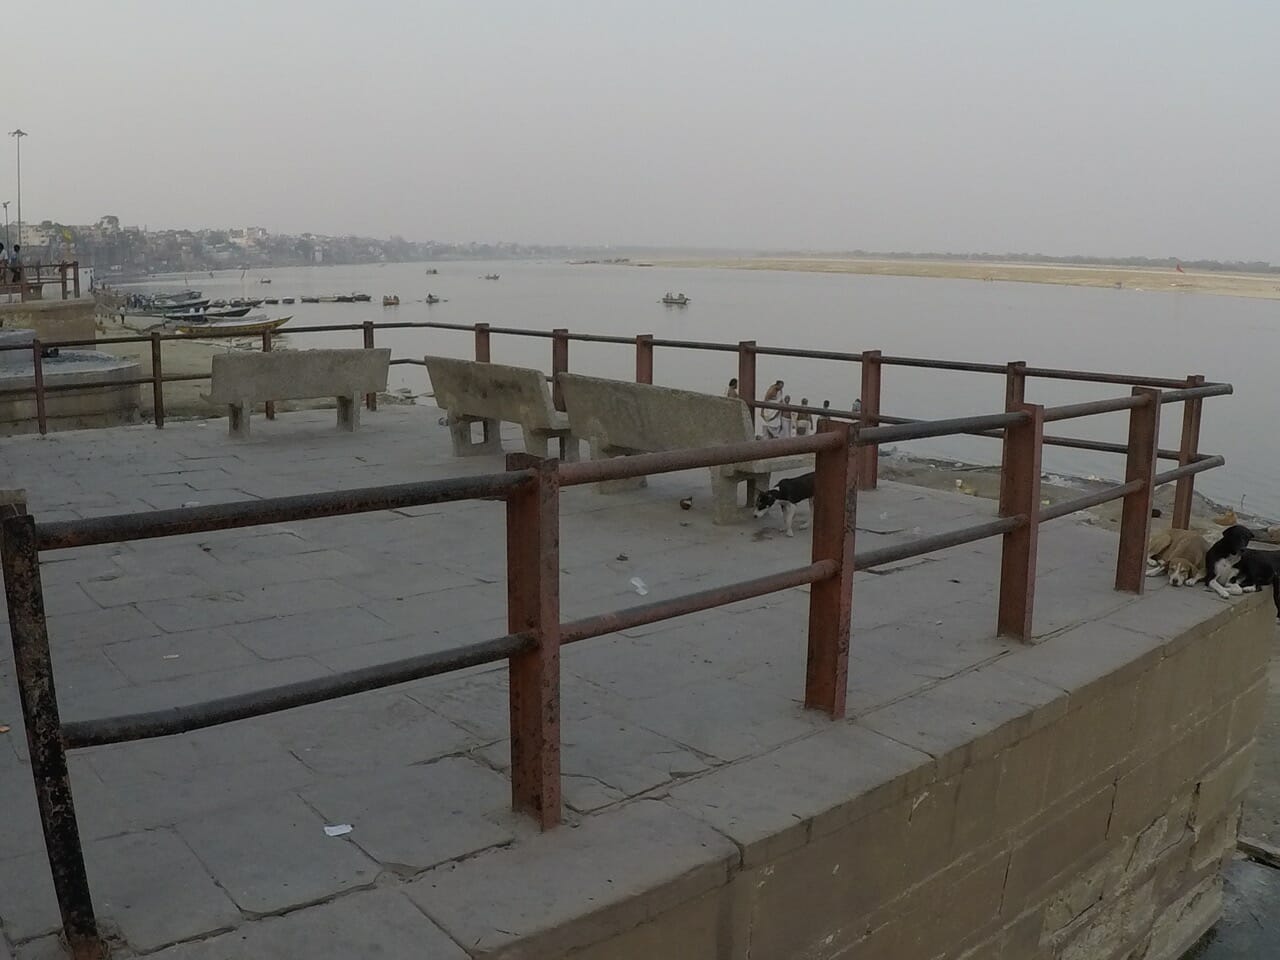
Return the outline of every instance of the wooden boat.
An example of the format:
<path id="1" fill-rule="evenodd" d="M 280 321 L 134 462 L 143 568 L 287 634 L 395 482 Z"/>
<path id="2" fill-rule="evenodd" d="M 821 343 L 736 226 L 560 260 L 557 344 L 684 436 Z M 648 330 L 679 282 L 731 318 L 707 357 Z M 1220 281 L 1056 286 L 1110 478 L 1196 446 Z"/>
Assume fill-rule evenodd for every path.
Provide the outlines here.
<path id="1" fill-rule="evenodd" d="M 434 304 L 439 303 L 444 301 L 440 298 L 429 293 L 423 302 L 429 304 Z"/>
<path id="2" fill-rule="evenodd" d="M 439 271 L 435 268 L 428 268 L 424 271 L 426 275 L 438 275 Z"/>
<path id="3" fill-rule="evenodd" d="M 279 298 L 266 298 L 263 302 L 268 305 L 275 305 L 279 303 Z"/>
<path id="4" fill-rule="evenodd" d="M 664 305 L 676 305 L 683 306 L 688 304 L 692 301 L 684 293 L 674 294 L 668 292 L 664 296 L 661 301 Z"/>
<path id="5" fill-rule="evenodd" d="M 338 295 L 333 298 L 333 301 L 339 303 L 352 303 L 356 301 L 353 295 Z"/>
<path id="6" fill-rule="evenodd" d="M 263 315 L 258 315 L 239 320 L 220 320 L 203 323 L 193 323 L 179 324 L 176 329 L 184 335 L 200 336 L 212 333 L 223 334 L 257 334 L 277 329 L 291 320 L 292 316 L 270 319 Z"/>
<path id="7" fill-rule="evenodd" d="M 283 304 L 292 304 L 296 301 L 294 297 L 283 297 L 280 302 Z"/>
<path id="8" fill-rule="evenodd" d="M 382 303 L 383 307 L 400 306 L 400 301 L 398 295 L 388 296 L 384 295 L 382 298 Z"/>
<path id="9" fill-rule="evenodd" d="M 352 302 L 369 302 L 373 299 L 371 295 L 360 293 L 352 293 L 351 298 Z"/>
<path id="10" fill-rule="evenodd" d="M 195 321 L 194 322 L 241 318 L 248 314 L 250 307 L 246 305 L 238 307 L 209 308 L 201 310 L 171 311 L 164 315 L 166 320 L 171 321 Z"/>
<path id="11" fill-rule="evenodd" d="M 486 274 L 481 277 L 481 279 L 489 280 L 493 280 L 495 281 L 500 279 L 500 275 L 495 273 L 496 274 Z"/>
<path id="12" fill-rule="evenodd" d="M 304 296 L 300 298 L 300 302 L 306 304 L 317 304 L 321 302 L 319 296 Z M 288 303 L 292 302 L 292 299 L 286 299 L 287 304 Z"/>
<path id="13" fill-rule="evenodd" d="M 268 284 L 272 283 L 272 279 L 268 278 L 260 278 L 258 282 L 261 284 Z"/>

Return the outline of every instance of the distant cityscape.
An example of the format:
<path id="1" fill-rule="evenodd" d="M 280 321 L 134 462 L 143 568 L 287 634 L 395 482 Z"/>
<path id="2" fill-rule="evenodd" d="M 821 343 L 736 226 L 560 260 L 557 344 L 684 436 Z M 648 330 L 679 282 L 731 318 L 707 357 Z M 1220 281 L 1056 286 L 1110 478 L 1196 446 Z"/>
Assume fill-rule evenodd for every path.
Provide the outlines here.
<path id="1" fill-rule="evenodd" d="M 25 262 L 76 261 L 100 273 L 132 275 L 162 272 L 324 264 L 355 264 L 473 259 L 505 259 L 579 256 L 599 252 L 599 248 L 475 242 L 410 241 L 398 236 L 380 239 L 350 235 L 276 234 L 255 226 L 220 229 L 185 229 L 151 230 L 141 226 L 123 226 L 117 216 L 107 214 L 91 225 L 65 224 L 49 220 L 23 223 L 20 240 L 16 222 L 9 225 L 10 242 L 20 243 Z"/>

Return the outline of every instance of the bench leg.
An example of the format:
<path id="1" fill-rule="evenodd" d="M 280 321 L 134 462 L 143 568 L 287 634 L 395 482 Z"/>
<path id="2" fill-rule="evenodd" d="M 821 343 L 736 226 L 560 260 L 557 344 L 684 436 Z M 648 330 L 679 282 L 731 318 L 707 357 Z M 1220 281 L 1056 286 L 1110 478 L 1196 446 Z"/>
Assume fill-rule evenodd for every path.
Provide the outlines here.
<path id="1" fill-rule="evenodd" d="M 572 434 L 565 434 L 559 437 L 560 457 L 561 461 L 566 462 L 578 462 L 580 459 L 580 443 L 579 438 Z"/>
<path id="2" fill-rule="evenodd" d="M 352 433 L 358 428 L 360 420 L 360 408 L 359 397 L 346 397 L 338 396 L 337 401 L 337 429 Z"/>
<path id="3" fill-rule="evenodd" d="M 548 435 L 540 434 L 528 427 L 522 427 L 524 447 L 525 452 L 540 459 L 548 459 Z"/>
<path id="4" fill-rule="evenodd" d="M 619 493 L 647 487 L 647 478 L 643 477 L 630 478 L 600 481 L 596 486 L 597 492 L 602 494 Z M 617 456 L 625 455 L 627 451 L 613 448 L 602 448 L 592 441 L 591 446 L 591 460 L 607 459 Z"/>
<path id="5" fill-rule="evenodd" d="M 714 467 L 710 469 L 711 477 L 713 508 L 713 522 L 720 525 L 738 522 L 743 517 L 743 511 L 738 502 L 738 479 L 725 473 L 720 468 Z"/>
<path id="6" fill-rule="evenodd" d="M 500 424 L 498 420 L 458 416 L 448 412 L 447 416 L 454 456 L 461 457 L 503 453 L 500 433 Z M 478 443 L 473 441 L 471 435 L 471 425 L 475 421 L 483 424 L 483 439 Z"/>
<path id="7" fill-rule="evenodd" d="M 248 439 L 250 430 L 250 408 L 248 403 L 228 404 L 228 412 L 229 434 L 233 437 L 240 439 Z"/>

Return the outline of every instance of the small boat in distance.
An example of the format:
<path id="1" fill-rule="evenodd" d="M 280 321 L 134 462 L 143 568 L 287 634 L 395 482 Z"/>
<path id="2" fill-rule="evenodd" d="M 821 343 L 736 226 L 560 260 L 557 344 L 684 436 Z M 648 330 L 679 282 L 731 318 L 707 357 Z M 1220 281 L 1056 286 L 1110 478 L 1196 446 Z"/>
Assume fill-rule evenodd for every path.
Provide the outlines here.
<path id="1" fill-rule="evenodd" d="M 259 278 L 258 282 L 261 284 L 268 284 L 272 283 L 272 278 Z"/>
<path id="2" fill-rule="evenodd" d="M 443 302 L 447 302 L 436 296 L 432 294 L 428 294 L 423 302 L 429 305 Z"/>
<path id="3" fill-rule="evenodd" d="M 294 297 L 284 297 L 280 299 L 282 304 L 292 304 L 296 301 Z"/>
<path id="4" fill-rule="evenodd" d="M 370 302 L 372 299 L 372 295 L 361 293 L 353 293 L 351 296 L 351 302 Z"/>
<path id="5" fill-rule="evenodd" d="M 166 321 L 208 321 L 224 319 L 232 319 L 244 317 L 251 308 L 247 306 L 229 307 L 220 308 L 190 309 L 178 311 L 169 311 L 164 314 Z"/>
<path id="6" fill-rule="evenodd" d="M 239 320 L 220 320 L 202 323 L 187 323 L 177 325 L 176 330 L 185 335 L 199 336 L 210 333 L 257 334 L 277 329 L 291 320 L 292 316 L 270 319 L 262 314 L 252 316 Z"/>
<path id="7" fill-rule="evenodd" d="M 302 296 L 299 301 L 304 304 L 316 304 L 320 303 L 320 297 L 316 296 Z M 289 298 L 284 302 L 291 303 L 293 299 Z"/>
<path id="8" fill-rule="evenodd" d="M 274 297 L 264 299 L 263 303 L 270 305 L 275 305 L 279 303 L 279 299 Z"/>
<path id="9" fill-rule="evenodd" d="M 385 295 L 382 298 L 382 307 L 400 306 L 400 299 L 397 294 L 389 296 Z"/>
<path id="10" fill-rule="evenodd" d="M 435 268 L 428 268 L 424 271 L 426 275 L 438 275 L 439 271 Z"/>
<path id="11" fill-rule="evenodd" d="M 692 301 L 683 293 L 674 294 L 667 292 L 663 297 L 661 302 L 666 305 L 674 305 L 685 306 Z"/>
<path id="12" fill-rule="evenodd" d="M 500 279 L 500 275 L 495 273 L 493 274 L 486 274 L 481 277 L 481 279 L 489 280 L 493 280 L 495 281 Z"/>

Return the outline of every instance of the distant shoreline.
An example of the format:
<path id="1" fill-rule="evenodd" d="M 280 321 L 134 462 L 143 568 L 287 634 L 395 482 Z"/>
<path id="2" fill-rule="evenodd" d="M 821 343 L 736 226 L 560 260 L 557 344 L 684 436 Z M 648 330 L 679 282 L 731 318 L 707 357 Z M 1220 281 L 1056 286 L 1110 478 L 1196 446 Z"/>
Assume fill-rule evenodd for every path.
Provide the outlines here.
<path id="1" fill-rule="evenodd" d="M 808 272 L 1008 282 L 1040 283 L 1129 290 L 1137 292 L 1181 292 L 1280 300 L 1280 276 L 1188 271 L 1180 273 L 1173 269 L 1158 269 L 1060 264 L 1031 264 L 973 261 L 948 261 L 833 258 L 741 258 L 737 259 L 679 259 L 654 261 L 654 266 Z"/>

